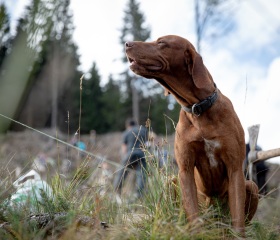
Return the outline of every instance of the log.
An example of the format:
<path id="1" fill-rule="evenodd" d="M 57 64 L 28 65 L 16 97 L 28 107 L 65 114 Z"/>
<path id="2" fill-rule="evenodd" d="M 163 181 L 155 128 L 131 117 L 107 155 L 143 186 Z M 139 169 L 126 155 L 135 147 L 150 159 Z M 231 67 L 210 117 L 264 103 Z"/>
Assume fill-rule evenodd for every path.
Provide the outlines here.
<path id="1" fill-rule="evenodd" d="M 264 151 L 258 151 L 257 154 L 257 159 L 256 159 L 251 162 L 255 163 L 257 162 L 266 160 L 272 158 L 280 156 L 280 148 L 275 148 L 277 149 L 273 149 Z"/>

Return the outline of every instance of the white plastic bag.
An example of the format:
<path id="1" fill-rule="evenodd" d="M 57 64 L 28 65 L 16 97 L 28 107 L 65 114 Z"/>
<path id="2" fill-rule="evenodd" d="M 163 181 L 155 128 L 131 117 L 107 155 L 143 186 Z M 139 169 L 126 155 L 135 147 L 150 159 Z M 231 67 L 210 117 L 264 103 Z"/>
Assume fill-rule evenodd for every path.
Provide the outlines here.
<path id="1" fill-rule="evenodd" d="M 42 202 L 42 190 L 48 196 L 52 196 L 52 191 L 48 184 L 44 181 L 43 181 L 38 173 L 34 170 L 31 170 L 16 180 L 13 184 L 16 189 L 16 192 L 11 196 L 10 203 L 11 206 L 21 206 L 27 204 L 25 203 L 29 203 L 34 206 L 39 202 L 43 203 Z"/>

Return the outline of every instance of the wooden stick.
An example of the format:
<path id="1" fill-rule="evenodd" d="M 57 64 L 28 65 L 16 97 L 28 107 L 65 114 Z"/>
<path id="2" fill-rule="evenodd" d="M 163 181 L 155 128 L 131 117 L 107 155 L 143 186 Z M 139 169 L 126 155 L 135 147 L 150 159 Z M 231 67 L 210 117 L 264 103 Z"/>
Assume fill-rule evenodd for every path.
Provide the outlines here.
<path id="1" fill-rule="evenodd" d="M 259 134 L 260 124 L 256 124 L 248 128 L 249 136 L 249 143 L 250 151 L 248 157 L 249 162 L 248 163 L 249 175 L 249 179 L 252 180 L 253 180 L 253 161 L 255 160 L 256 154 L 253 154 L 253 152 L 255 152 L 257 144 L 258 134 Z"/>
<path id="2" fill-rule="evenodd" d="M 258 151 L 257 154 L 257 159 L 252 161 L 252 163 L 256 163 L 257 162 L 266 160 L 270 158 L 274 158 L 275 157 L 280 156 L 280 148 L 275 148 L 277 149 L 273 149 L 264 151 Z"/>

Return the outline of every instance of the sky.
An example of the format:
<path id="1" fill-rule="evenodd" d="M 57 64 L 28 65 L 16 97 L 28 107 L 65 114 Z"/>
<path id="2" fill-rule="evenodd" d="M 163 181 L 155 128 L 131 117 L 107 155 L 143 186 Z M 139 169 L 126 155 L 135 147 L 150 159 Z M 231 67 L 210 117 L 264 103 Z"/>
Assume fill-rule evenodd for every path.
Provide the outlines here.
<path id="1" fill-rule="evenodd" d="M 258 143 L 263 150 L 267 150 L 280 147 L 280 22 L 280 0 L 236 0 L 235 11 L 230 15 L 235 26 L 230 33 L 218 37 L 211 41 L 203 41 L 201 54 L 205 64 L 221 92 L 230 98 L 244 128 L 246 141 L 249 139 L 247 128 L 254 124 L 260 124 Z M 95 61 L 104 84 L 107 80 L 109 75 L 118 75 L 127 65 L 121 63 L 120 59 L 123 53 L 123 46 L 119 44 L 120 30 L 123 25 L 124 10 L 129 0 L 71 0 L 71 6 L 74 16 L 75 31 L 73 37 L 78 46 L 81 63 L 81 70 L 87 72 Z M 161 36 L 172 34 L 178 35 L 186 38 L 194 44 L 196 39 L 194 29 L 194 0 L 140 0 L 140 11 L 144 14 L 147 26 L 151 29 L 151 40 L 155 40 Z M 29 0 L 6 0 L 14 25 L 17 17 L 21 15 L 24 7 Z M 274 158 L 269 161 L 280 163 L 280 158 Z"/>

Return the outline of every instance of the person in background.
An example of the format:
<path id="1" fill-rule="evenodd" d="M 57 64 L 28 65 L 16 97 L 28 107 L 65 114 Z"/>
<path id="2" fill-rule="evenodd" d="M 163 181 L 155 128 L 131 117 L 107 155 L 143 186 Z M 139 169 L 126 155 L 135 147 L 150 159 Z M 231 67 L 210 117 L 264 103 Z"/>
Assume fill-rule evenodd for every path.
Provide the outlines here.
<path id="1" fill-rule="evenodd" d="M 122 159 L 121 163 L 121 167 L 118 171 L 114 183 L 114 188 L 118 194 L 120 194 L 125 180 L 127 176 L 128 172 L 126 171 L 127 167 L 134 169 L 136 172 L 136 197 L 142 197 L 145 186 L 146 176 L 146 161 L 144 153 L 143 148 L 148 137 L 148 130 L 144 126 L 140 126 L 136 124 L 135 120 L 131 119 L 127 119 L 125 125 L 126 125 L 126 129 L 123 134 L 122 144 L 121 149 Z"/>
<path id="2" fill-rule="evenodd" d="M 262 161 L 255 163 L 253 167 L 255 168 L 253 171 L 253 181 L 255 181 L 258 186 L 259 190 L 259 194 L 264 195 L 268 194 L 267 193 L 267 188 L 266 179 L 269 168 L 265 162 L 266 161 Z M 248 180 L 248 177 L 247 170 L 249 162 L 248 161 L 248 154 L 250 151 L 250 147 L 248 143 L 246 145 L 246 150 L 245 169 L 245 175 Z M 256 146 L 256 151 L 260 151 L 262 150 L 260 146 Z"/>
<path id="3" fill-rule="evenodd" d="M 87 148 L 85 143 L 77 138 L 76 133 L 71 140 L 71 144 L 81 150 L 81 154 L 79 151 L 79 154 L 80 158 L 85 158 L 87 154 L 83 151 L 86 151 L 86 147 Z"/>

